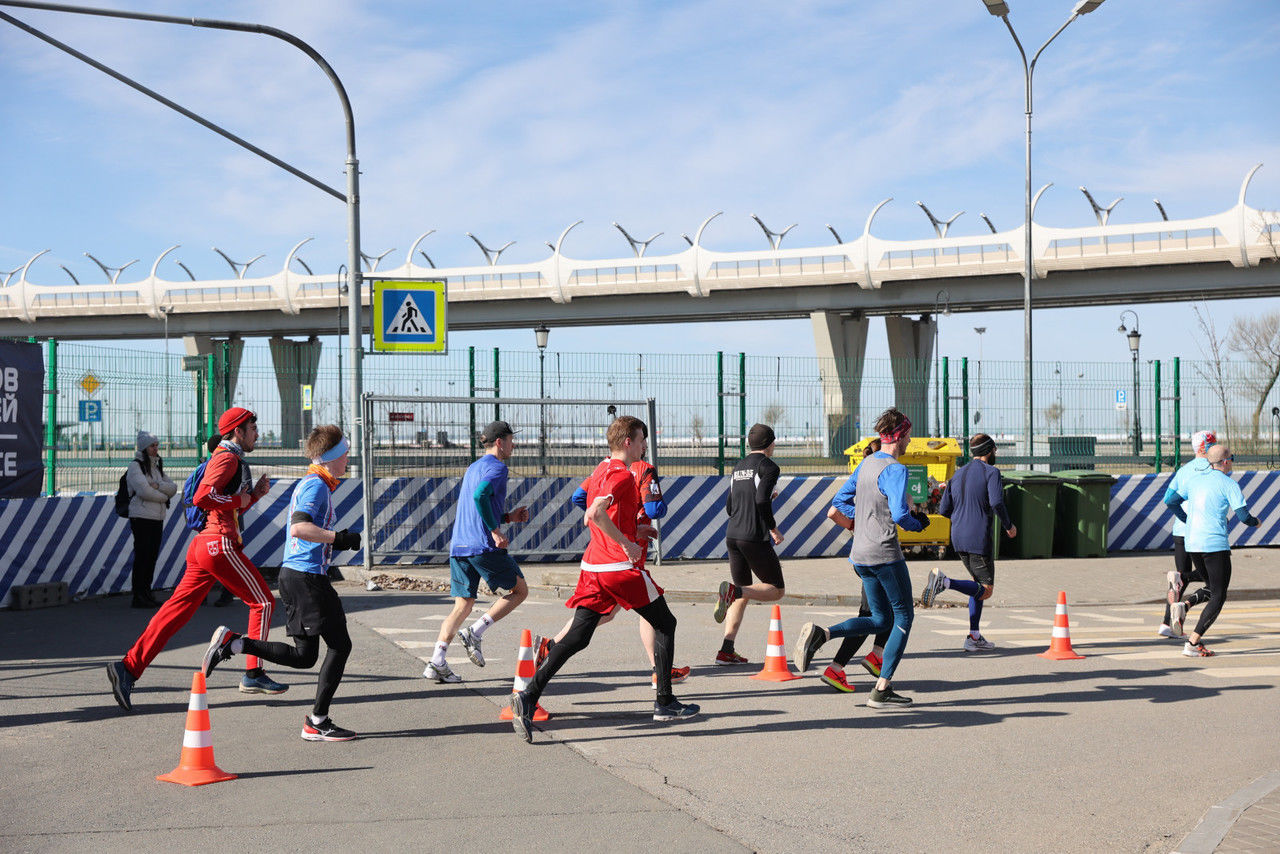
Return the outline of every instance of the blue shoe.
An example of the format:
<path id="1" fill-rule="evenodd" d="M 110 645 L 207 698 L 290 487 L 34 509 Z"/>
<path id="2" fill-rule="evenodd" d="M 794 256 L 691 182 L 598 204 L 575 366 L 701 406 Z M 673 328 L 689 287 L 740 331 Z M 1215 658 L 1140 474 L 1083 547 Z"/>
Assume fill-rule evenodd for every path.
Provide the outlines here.
<path id="1" fill-rule="evenodd" d="M 281 694 L 288 690 L 288 686 L 274 681 L 262 670 L 258 669 L 255 676 L 246 672 L 242 678 L 239 686 L 240 693 L 255 694 Z"/>
<path id="2" fill-rule="evenodd" d="M 106 669 L 115 699 L 121 708 L 127 711 L 132 711 L 131 692 L 135 682 L 134 678 L 127 670 L 121 660 L 107 664 Z"/>

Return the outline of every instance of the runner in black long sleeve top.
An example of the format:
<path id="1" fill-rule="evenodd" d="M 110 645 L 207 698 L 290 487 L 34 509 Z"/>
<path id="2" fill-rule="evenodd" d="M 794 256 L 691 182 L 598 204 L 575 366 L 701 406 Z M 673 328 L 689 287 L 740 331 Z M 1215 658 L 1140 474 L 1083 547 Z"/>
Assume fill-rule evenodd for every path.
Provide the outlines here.
<path id="1" fill-rule="evenodd" d="M 748 445 L 753 451 L 736 464 L 731 475 L 726 507 L 729 518 L 726 530 L 726 540 L 731 580 L 721 582 L 714 619 L 725 622 L 724 642 L 715 662 L 722 665 L 746 663 L 746 659 L 735 652 L 734 644 L 748 600 L 766 602 L 781 599 L 785 586 L 782 571 L 774 546 L 784 541 L 773 516 L 772 505 L 780 470 L 772 460 L 775 438 L 772 427 L 756 423 L 748 433 Z M 753 584 L 753 573 L 760 583 Z"/>

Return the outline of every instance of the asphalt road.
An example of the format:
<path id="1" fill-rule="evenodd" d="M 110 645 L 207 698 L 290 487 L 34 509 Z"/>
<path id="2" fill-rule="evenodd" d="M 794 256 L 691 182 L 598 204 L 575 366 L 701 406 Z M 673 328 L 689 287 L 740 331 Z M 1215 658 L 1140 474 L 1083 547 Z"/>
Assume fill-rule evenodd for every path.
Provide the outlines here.
<path id="1" fill-rule="evenodd" d="M 652 694 L 632 614 L 600 629 L 591 647 L 568 664 L 542 699 L 554 716 L 526 746 L 497 715 L 510 689 L 520 628 L 554 634 L 569 613 L 558 600 L 532 599 L 485 636 L 487 668 L 474 668 L 456 645 L 450 659 L 467 683 L 437 686 L 419 675 L 449 600 L 438 594 L 366 591 L 343 583 L 355 649 L 332 714 L 363 737 L 344 744 L 312 744 L 297 737 L 314 688 L 314 671 L 269 670 L 292 690 L 272 699 L 240 695 L 230 662 L 210 677 L 209 703 L 217 762 L 240 779 L 193 789 L 154 781 L 178 760 L 191 675 L 216 624 L 244 625 L 245 608 L 203 609 L 138 683 L 133 715 L 120 712 L 110 695 L 102 664 L 123 652 L 148 617 L 119 597 L 33 612 L 0 612 L 0 850 L 13 851 L 228 849 L 478 851 L 500 847 L 534 851 L 898 850 L 903 851 L 1170 851 L 1209 807 L 1280 764 L 1273 726 L 1280 689 L 1280 600 L 1229 602 L 1209 641 L 1220 655 L 1207 661 L 1183 658 L 1180 645 L 1153 637 L 1159 613 L 1151 605 L 1093 605 L 1071 609 L 1072 638 L 1084 661 L 1050 661 L 1034 655 L 1048 646 L 1053 606 L 987 608 L 983 631 L 1000 649 L 980 656 L 959 651 L 968 620 L 963 607 L 920 610 L 894 687 L 917 701 L 909 711 L 877 712 L 864 706 L 871 680 L 856 664 L 848 670 L 859 691 L 837 695 L 810 672 L 803 679 L 778 684 L 752 680 L 765 647 L 769 608 L 752 604 L 737 645 L 754 663 L 737 669 L 710 665 L 721 634 L 706 603 L 678 603 L 677 661 L 695 669 L 677 695 L 703 706 L 702 717 L 664 726 L 649 720 Z M 850 612 L 840 606 L 786 605 L 782 614 L 788 649 L 806 620 L 834 624 Z"/>

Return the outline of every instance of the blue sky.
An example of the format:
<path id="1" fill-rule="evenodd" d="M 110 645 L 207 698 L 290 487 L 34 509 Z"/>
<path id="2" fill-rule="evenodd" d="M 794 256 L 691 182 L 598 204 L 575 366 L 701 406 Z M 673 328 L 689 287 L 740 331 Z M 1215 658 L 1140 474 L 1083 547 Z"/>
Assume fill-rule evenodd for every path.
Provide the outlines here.
<path id="1" fill-rule="evenodd" d="M 324 53 L 344 81 L 356 112 L 365 251 L 401 259 L 418 233 L 438 229 L 422 246 L 441 265 L 478 262 L 468 230 L 495 246 L 515 239 L 503 260 L 545 257 L 544 242 L 581 217 L 564 250 L 579 259 L 625 254 L 614 219 L 639 236 L 664 231 L 651 252 L 675 251 L 708 214 L 724 209 L 704 240 L 717 249 L 763 248 L 765 240 L 747 215 L 757 212 L 774 230 L 798 221 L 784 246 L 829 244 L 826 223 L 854 235 L 878 200 L 896 197 L 876 218 L 877 236 L 907 239 L 931 234 L 917 198 L 945 217 L 963 208 L 952 234 L 983 233 L 980 211 L 1006 229 L 1023 217 L 1022 69 L 1008 32 L 977 0 L 900 0 L 894 3 L 610 2 L 571 4 L 392 2 L 133 2 L 119 8 L 267 23 L 292 31 Z M 53 250 L 32 269 L 34 282 L 64 281 L 63 263 L 83 281 L 102 281 L 85 250 L 114 265 L 139 257 L 143 269 L 167 246 L 201 278 L 227 275 L 215 245 L 240 261 L 265 252 L 254 273 L 276 268 L 296 241 L 317 238 L 301 255 L 315 269 L 335 269 L 345 258 L 345 210 L 338 202 L 30 36 L 0 23 L 0 63 L 7 118 L 0 153 L 6 163 L 0 269 L 13 269 L 41 249 Z M 1105 203 L 1124 195 L 1112 222 L 1152 221 L 1157 196 L 1173 218 L 1214 214 L 1232 206 L 1246 171 L 1264 161 L 1248 195 L 1254 207 L 1280 209 L 1280 127 L 1273 84 L 1280 75 L 1280 6 L 1269 0 L 1212 3 L 1112 0 L 1073 24 L 1046 52 L 1036 75 L 1035 184 L 1055 182 L 1039 205 L 1036 222 L 1060 227 L 1093 223 L 1080 184 Z M 153 87 L 335 186 L 342 186 L 343 130 L 335 96 L 325 78 L 303 55 L 271 38 L 8 9 L 13 14 Z M 810 323 L 803 321 L 663 326 L 640 330 L 558 329 L 551 348 L 575 351 L 697 352 L 812 355 Z M 1038 312 L 1036 359 L 1128 360 L 1127 344 L 1115 330 L 1121 307 Z M 985 359 L 1021 359 L 1022 315 L 1009 312 L 944 317 L 940 335 L 943 354 L 977 356 L 976 326 L 986 326 Z M 1191 305 L 1139 306 L 1145 358 L 1196 357 Z M 1010 0 L 1012 23 L 1032 50 L 1071 12 L 1072 0 Z M 531 331 L 457 334 L 450 343 L 533 349 Z M 1277 300 L 1211 304 L 1224 325 L 1233 314 L 1280 308 Z M 867 355 L 887 355 L 883 324 L 874 321 Z"/>

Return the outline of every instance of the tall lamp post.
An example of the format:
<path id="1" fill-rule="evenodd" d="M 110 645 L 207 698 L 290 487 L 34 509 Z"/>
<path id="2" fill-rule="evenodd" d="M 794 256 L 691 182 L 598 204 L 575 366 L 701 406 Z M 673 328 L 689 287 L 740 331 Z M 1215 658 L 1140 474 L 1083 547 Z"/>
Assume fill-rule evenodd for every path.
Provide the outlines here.
<path id="1" fill-rule="evenodd" d="M 979 338 L 979 353 L 977 365 L 977 405 L 974 410 L 973 419 L 974 424 L 980 423 L 981 417 L 982 393 L 982 372 L 983 334 L 987 331 L 987 327 L 974 327 L 975 332 Z"/>
<path id="2" fill-rule="evenodd" d="M 1025 453 L 1028 458 L 1033 454 L 1034 412 L 1033 408 L 1032 315 L 1031 281 L 1033 276 L 1032 217 L 1033 210 L 1031 164 L 1032 79 L 1036 64 L 1042 52 L 1079 16 L 1094 11 L 1105 0 L 1080 0 L 1073 9 L 1069 18 L 1036 52 L 1029 62 L 1019 39 L 1008 19 L 1010 10 L 1006 0 L 982 0 L 990 14 L 1001 18 L 1008 29 L 1021 55 L 1024 66 L 1025 100 L 1025 153 L 1024 278 L 1024 379 Z"/>
<path id="3" fill-rule="evenodd" d="M 549 337 L 549 330 L 544 324 L 540 324 L 534 331 L 539 355 L 539 373 L 540 389 L 539 393 L 540 405 L 540 472 L 544 477 L 547 473 L 546 459 L 547 453 L 547 439 L 545 409 L 545 352 Z"/>
<path id="4" fill-rule="evenodd" d="M 941 399 L 941 381 L 939 347 L 939 316 L 950 316 L 951 310 L 949 299 L 949 291 L 940 289 L 935 296 L 934 315 L 934 379 L 935 389 L 934 436 L 942 437 L 941 412 L 942 408 Z"/>
<path id="5" fill-rule="evenodd" d="M 1132 310 L 1124 310 L 1121 315 L 1121 322 L 1117 331 L 1125 333 L 1131 354 L 1133 366 L 1133 398 L 1132 402 L 1133 422 L 1133 453 L 1139 456 L 1142 452 L 1142 444 L 1140 420 L 1139 389 L 1139 355 L 1140 341 L 1139 322 L 1137 313 Z M 1127 328 L 1124 322 L 1125 315 L 1133 315 L 1133 326 L 1131 330 Z"/>

